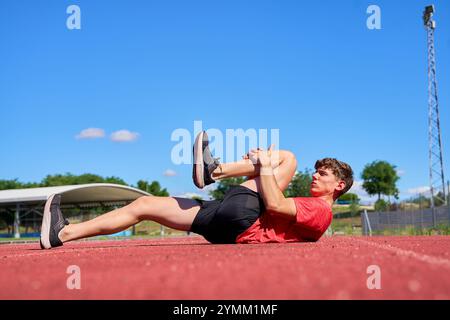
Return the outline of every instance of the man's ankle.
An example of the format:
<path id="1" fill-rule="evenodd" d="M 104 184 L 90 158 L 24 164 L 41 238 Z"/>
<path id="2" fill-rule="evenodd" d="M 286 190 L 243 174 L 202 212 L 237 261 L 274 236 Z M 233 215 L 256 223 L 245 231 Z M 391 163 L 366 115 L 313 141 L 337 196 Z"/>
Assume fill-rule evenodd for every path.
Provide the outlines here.
<path id="1" fill-rule="evenodd" d="M 69 238 L 68 225 L 67 225 L 63 227 L 58 234 L 58 237 L 62 243 L 67 242 Z"/>
<path id="2" fill-rule="evenodd" d="M 217 168 L 211 173 L 211 178 L 215 179 L 213 180 L 218 180 L 222 178 L 223 178 L 224 174 L 223 171 L 222 164 L 219 164 Z"/>

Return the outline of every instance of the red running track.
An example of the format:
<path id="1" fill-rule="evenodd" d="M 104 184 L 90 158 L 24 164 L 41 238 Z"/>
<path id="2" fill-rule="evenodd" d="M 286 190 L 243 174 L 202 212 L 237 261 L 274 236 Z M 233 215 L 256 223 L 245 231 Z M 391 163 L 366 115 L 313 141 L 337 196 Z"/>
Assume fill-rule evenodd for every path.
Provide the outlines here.
<path id="1" fill-rule="evenodd" d="M 324 237 L 316 243 L 268 244 L 250 245 L 212 245 L 196 235 L 190 237 L 143 240 L 106 241 L 84 241 L 69 243 L 63 247 L 44 251 L 39 249 L 39 244 L 12 244 L 0 245 L 0 299 L 180 299 L 184 300 L 197 299 L 239 300 L 260 299 L 264 300 L 295 299 L 450 299 L 450 236 L 398 237 Z M 81 290 L 68 290 L 67 285 L 67 267 L 74 264 L 80 267 Z M 379 266 L 381 274 L 381 289 L 369 290 L 367 286 L 367 268 L 371 265 Z"/>

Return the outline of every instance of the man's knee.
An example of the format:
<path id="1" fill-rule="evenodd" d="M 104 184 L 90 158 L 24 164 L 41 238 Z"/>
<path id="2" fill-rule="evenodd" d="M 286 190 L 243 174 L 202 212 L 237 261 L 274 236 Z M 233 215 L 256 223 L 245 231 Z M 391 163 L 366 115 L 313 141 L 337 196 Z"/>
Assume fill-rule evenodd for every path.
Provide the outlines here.
<path id="1" fill-rule="evenodd" d="M 281 162 L 289 163 L 291 165 L 295 165 L 295 168 L 297 165 L 297 160 L 295 155 L 293 152 L 286 150 L 280 150 L 280 157 Z"/>
<path id="2" fill-rule="evenodd" d="M 130 204 L 131 208 L 131 212 L 137 219 L 142 220 L 143 220 L 145 216 L 149 214 L 149 212 L 153 206 L 152 205 L 156 197 L 152 196 L 141 196 Z"/>

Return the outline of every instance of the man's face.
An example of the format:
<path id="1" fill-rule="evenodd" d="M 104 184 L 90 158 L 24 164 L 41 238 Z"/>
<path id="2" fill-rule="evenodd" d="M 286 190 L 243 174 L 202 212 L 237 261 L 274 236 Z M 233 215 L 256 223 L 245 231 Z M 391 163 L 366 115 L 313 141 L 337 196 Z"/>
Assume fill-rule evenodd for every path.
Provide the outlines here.
<path id="1" fill-rule="evenodd" d="M 312 181 L 310 191 L 311 195 L 315 197 L 319 196 L 328 195 L 333 195 L 337 187 L 338 190 L 342 189 L 345 184 L 342 180 L 340 182 L 330 169 L 326 169 L 320 166 L 312 176 Z"/>

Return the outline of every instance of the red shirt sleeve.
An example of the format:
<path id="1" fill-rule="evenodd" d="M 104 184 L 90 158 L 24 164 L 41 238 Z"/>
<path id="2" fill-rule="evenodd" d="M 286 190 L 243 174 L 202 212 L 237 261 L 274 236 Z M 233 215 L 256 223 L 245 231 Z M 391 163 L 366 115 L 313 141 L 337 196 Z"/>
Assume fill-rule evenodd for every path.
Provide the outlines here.
<path id="1" fill-rule="evenodd" d="M 331 222 L 332 216 L 332 212 L 330 207 L 322 199 L 314 198 L 313 197 L 309 198 L 298 197 L 293 199 L 297 209 L 295 225 L 304 229 L 312 231 L 320 237 L 327 229 Z"/>

